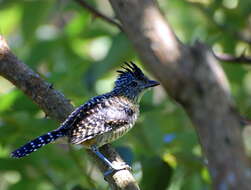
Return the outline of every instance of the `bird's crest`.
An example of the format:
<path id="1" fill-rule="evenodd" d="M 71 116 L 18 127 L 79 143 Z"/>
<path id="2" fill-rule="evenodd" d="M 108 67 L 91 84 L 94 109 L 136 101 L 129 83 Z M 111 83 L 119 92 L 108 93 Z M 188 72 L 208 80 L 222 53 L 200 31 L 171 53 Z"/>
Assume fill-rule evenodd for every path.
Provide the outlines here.
<path id="1" fill-rule="evenodd" d="M 120 78 L 129 77 L 129 75 L 140 80 L 144 78 L 144 75 L 140 68 L 136 66 L 136 64 L 131 61 L 132 62 L 125 62 L 125 66 L 120 66 L 125 70 L 119 70 L 116 72 L 120 73 L 118 80 Z"/>

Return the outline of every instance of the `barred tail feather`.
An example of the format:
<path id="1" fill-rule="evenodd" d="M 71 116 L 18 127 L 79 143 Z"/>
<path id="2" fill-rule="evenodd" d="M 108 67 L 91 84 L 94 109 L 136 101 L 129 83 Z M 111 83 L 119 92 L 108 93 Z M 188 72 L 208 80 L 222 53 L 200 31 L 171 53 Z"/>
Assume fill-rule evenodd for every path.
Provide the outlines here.
<path id="1" fill-rule="evenodd" d="M 18 149 L 14 151 L 11 153 L 11 157 L 16 158 L 20 158 L 26 156 L 40 148 L 47 144 L 52 142 L 61 137 L 65 136 L 65 132 L 64 134 L 61 130 L 54 130 L 35 139 L 24 145 Z"/>

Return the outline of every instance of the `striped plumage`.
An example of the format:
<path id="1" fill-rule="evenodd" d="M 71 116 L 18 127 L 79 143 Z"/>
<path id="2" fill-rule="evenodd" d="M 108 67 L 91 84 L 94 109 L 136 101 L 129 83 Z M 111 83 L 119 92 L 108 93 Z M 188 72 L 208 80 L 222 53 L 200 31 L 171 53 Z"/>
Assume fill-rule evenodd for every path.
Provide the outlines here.
<path id="1" fill-rule="evenodd" d="M 80 115 L 79 119 L 76 119 L 75 123 L 76 127 L 73 128 L 70 132 L 70 142 L 74 144 L 84 144 L 87 148 L 94 143 L 99 147 L 103 145 L 113 141 L 125 134 L 134 124 L 137 118 L 139 113 L 139 109 L 138 105 L 133 103 L 133 102 L 122 96 L 118 96 L 113 94 L 107 94 L 102 97 L 98 99 L 98 101 L 93 108 L 84 113 L 87 115 L 84 117 Z"/>
<path id="2" fill-rule="evenodd" d="M 57 129 L 39 137 L 31 141 L 13 152 L 12 153 L 12 157 L 20 158 L 33 152 L 45 145 L 52 142 L 61 137 L 68 137 L 69 143 L 76 144 L 82 144 L 87 148 L 98 147 L 111 142 L 122 136 L 132 128 L 139 115 L 139 102 L 142 95 L 148 88 L 158 85 L 160 83 L 148 79 L 143 73 L 132 61 L 131 64 L 126 63 L 127 67 L 122 67 L 126 70 L 118 71 L 120 73 L 115 83 L 114 89 L 110 92 L 93 98 L 73 111 L 61 126 Z"/>

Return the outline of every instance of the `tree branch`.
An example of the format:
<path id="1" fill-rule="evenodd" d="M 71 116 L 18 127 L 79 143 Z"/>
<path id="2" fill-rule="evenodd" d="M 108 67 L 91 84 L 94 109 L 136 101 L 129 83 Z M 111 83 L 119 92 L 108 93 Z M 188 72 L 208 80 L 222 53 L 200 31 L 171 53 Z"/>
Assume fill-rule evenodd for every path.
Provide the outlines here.
<path id="1" fill-rule="evenodd" d="M 251 64 L 251 57 L 246 57 L 248 56 L 243 55 L 236 57 L 238 56 L 234 56 L 229 54 L 223 53 L 219 53 L 213 52 L 214 55 L 219 61 L 228 62 L 240 63 L 247 64 Z"/>
<path id="2" fill-rule="evenodd" d="M 18 60 L 10 50 L 4 38 L 0 35 L 0 74 L 5 78 L 11 82 L 33 100 L 45 113 L 47 115 L 57 120 L 62 121 L 67 117 L 67 115 L 73 111 L 73 107 L 61 92 L 54 90 L 51 84 L 48 83 L 44 80 L 36 73 L 29 68 L 29 67 Z"/>
<path id="3" fill-rule="evenodd" d="M 96 17 L 98 17 L 107 22 L 117 27 L 122 31 L 123 31 L 123 27 L 117 22 L 105 15 L 93 7 L 83 0 L 73 0 L 80 5 L 85 9 L 86 9 L 90 12 Z"/>
<path id="4" fill-rule="evenodd" d="M 19 60 L 17 58 L 11 51 L 8 46 L 4 38 L 0 35 L 0 74 L 5 78 L 11 82 L 33 100 L 46 114 L 52 118 L 62 122 L 66 119 L 68 115 L 72 112 L 74 108 L 64 96 L 63 94 L 56 90 L 52 88 L 52 85 L 48 83 L 44 80 L 36 73 L 26 65 Z M 112 189 L 119 190 L 138 190 L 139 188 L 136 182 L 131 173 L 127 170 L 123 170 L 116 172 L 112 175 L 108 176 L 106 180 L 107 180 Z M 100 148 L 100 151 L 104 153 L 104 155 L 112 161 L 120 162 L 120 164 L 123 164 L 123 161 L 117 152 L 111 147 L 111 146 L 107 145 Z M 90 151 L 88 153 L 95 162 L 101 171 L 104 172 L 107 170 L 107 166 Z"/>
<path id="5" fill-rule="evenodd" d="M 200 43 L 196 43 L 193 47 L 188 47 L 180 42 L 162 15 L 155 1 L 151 0 L 109 0 L 127 35 L 137 51 L 141 59 L 159 80 L 170 96 L 183 106 L 193 123 L 199 137 L 203 152 L 208 161 L 208 167 L 212 178 L 214 189 L 235 189 L 250 190 L 251 172 L 248 160 L 245 153 L 240 130 L 241 126 L 239 116 L 232 110 L 235 110 L 231 97 L 228 82 L 222 69 L 215 59 L 210 50 L 204 45 Z"/>

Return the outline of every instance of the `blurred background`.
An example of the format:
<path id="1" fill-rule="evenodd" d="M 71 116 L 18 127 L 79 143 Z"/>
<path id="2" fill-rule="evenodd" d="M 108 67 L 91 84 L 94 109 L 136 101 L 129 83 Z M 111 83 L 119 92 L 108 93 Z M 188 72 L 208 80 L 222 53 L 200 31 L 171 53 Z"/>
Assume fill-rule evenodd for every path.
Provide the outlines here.
<path id="1" fill-rule="evenodd" d="M 33 69 L 71 100 L 75 106 L 81 105 L 91 97 L 111 90 L 116 76 L 116 71 L 124 61 L 135 61 L 140 67 L 144 68 L 130 42 L 117 28 L 94 16 L 72 0 L 0 0 L 0 34 L 5 37 L 14 53 L 26 64 Z M 37 106 L 19 90 L 5 79 L 0 77 L 0 190 L 21 190 L 25 189 L 48 190 L 80 190 L 109 189 L 103 177 L 88 158 L 84 149 L 65 145 L 51 144 L 31 155 L 22 159 L 16 160 L 9 157 L 10 152 L 37 136 L 54 129 L 58 127 L 59 123 L 46 117 L 41 109 Z M 209 190 L 211 182 L 196 134 L 190 121 L 180 106 L 167 96 L 160 86 L 146 93 L 141 102 L 141 115 L 135 127 L 125 136 L 113 144 L 128 163 L 132 165 L 133 172 L 143 190 Z M 247 56 L 251 54 L 251 0 L 158 0 L 160 8 L 178 36 L 184 43 L 192 44 L 197 40 L 201 40 L 218 52 L 223 52 L 238 56 L 244 53 Z M 251 117 L 251 66 L 231 63 L 221 63 L 229 79 L 233 96 L 238 108 L 242 114 Z M 115 17 L 108 1 L 88 0 L 91 5 L 110 17 Z M 247 150 L 250 156 L 251 144 L 251 129 L 247 125 L 243 130 Z"/>

